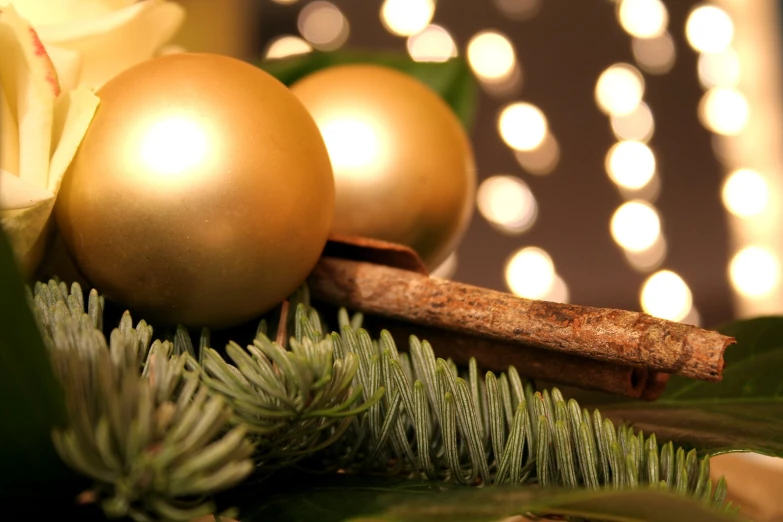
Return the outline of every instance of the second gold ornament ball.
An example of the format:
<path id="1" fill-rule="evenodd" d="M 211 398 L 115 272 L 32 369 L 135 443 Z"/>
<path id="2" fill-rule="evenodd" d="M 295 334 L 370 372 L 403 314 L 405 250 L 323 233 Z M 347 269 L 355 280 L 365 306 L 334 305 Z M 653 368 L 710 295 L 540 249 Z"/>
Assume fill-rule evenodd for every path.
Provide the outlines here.
<path id="1" fill-rule="evenodd" d="M 290 89 L 303 103 L 314 118 L 326 143 L 335 176 L 335 213 L 332 229 L 335 233 L 364 236 L 405 244 L 416 250 L 430 269 L 436 268 L 456 247 L 472 215 L 476 178 L 474 160 L 468 136 L 454 113 L 436 93 L 409 75 L 389 68 L 372 65 L 355 64 L 331 67 L 311 74 L 293 85 Z"/>
<path id="2" fill-rule="evenodd" d="M 98 92 L 100 106 L 62 185 L 56 205 L 57 224 L 72 259 L 88 281 L 107 295 L 155 324 L 178 323 L 195 326 L 224 327 L 252 319 L 276 305 L 298 288 L 315 265 L 326 242 L 333 216 L 334 183 L 328 154 L 313 118 L 286 87 L 257 67 L 228 57 L 204 54 L 176 54 L 144 62 L 115 77 Z"/>

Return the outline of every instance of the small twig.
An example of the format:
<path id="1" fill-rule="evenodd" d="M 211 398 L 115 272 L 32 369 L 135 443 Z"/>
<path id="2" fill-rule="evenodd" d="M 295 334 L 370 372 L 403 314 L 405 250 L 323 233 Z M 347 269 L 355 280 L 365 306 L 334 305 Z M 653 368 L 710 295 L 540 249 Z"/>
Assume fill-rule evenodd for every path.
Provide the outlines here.
<path id="1" fill-rule="evenodd" d="M 276 343 L 284 347 L 286 346 L 287 336 L 287 322 L 289 311 L 289 300 L 284 300 L 281 305 L 280 310 L 280 315 L 277 332 L 276 339 Z"/>

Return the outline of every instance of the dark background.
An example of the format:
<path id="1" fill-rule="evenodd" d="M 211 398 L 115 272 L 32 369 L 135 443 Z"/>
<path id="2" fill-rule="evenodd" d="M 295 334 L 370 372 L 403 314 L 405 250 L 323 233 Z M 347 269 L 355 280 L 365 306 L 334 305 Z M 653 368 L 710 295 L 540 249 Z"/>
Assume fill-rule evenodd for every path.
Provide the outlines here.
<path id="1" fill-rule="evenodd" d="M 457 253 L 459 265 L 453 279 L 506 291 L 503 273 L 505 261 L 517 249 L 531 244 L 548 250 L 570 290 L 570 303 L 639 310 L 639 290 L 647 275 L 633 270 L 609 234 L 609 221 L 616 207 L 624 201 L 604 171 L 604 154 L 615 141 L 607 118 L 596 106 L 593 95 L 596 78 L 606 67 L 617 62 L 634 63 L 630 36 L 623 31 L 615 15 L 615 4 L 607 0 L 543 0 L 541 10 L 532 18 L 522 21 L 507 19 L 490 0 L 440 0 L 433 21 L 449 29 L 463 57 L 468 39 L 481 30 L 496 29 L 511 39 L 524 73 L 521 91 L 500 99 L 481 92 L 477 122 L 472 132 L 480 180 L 496 174 L 517 174 L 529 185 L 539 204 L 539 215 L 534 227 L 520 236 L 506 236 L 496 232 L 477 211 Z M 697 2 L 679 0 L 666 2 L 669 13 L 669 30 L 675 41 L 677 55 L 673 70 L 661 76 L 645 74 L 646 89 L 644 98 L 653 111 L 656 129 L 650 144 L 656 154 L 661 191 L 655 204 L 659 211 L 669 251 L 662 267 L 679 273 L 693 291 L 694 303 L 706 327 L 731 319 L 733 313 L 726 269 L 729 255 L 725 213 L 719 197 L 723 171 L 712 149 L 711 134 L 698 122 L 697 105 L 703 92 L 698 81 L 695 54 L 684 39 L 686 15 Z M 523 171 L 496 131 L 497 109 L 513 100 L 531 101 L 543 110 L 560 145 L 560 163 L 549 176 L 533 176 Z M 350 36 L 345 47 L 405 51 L 405 39 L 388 33 L 379 19 L 380 0 L 333 0 L 350 22 Z M 251 54 L 260 57 L 268 42 L 283 34 L 298 34 L 296 17 L 306 1 L 282 6 L 267 0 L 260 4 Z"/>

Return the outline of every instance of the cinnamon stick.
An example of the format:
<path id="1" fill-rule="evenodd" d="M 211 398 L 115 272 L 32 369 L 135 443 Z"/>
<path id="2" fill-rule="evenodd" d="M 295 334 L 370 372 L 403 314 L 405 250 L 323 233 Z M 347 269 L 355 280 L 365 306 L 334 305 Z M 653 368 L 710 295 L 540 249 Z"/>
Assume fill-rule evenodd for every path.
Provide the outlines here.
<path id="1" fill-rule="evenodd" d="M 518 345 L 530 346 L 621 366 L 645 368 L 665 373 L 676 373 L 691 378 L 713 381 L 721 380 L 724 350 L 735 340 L 712 331 L 652 317 L 643 313 L 523 299 L 504 293 L 455 282 L 431 278 L 422 273 L 367 262 L 323 256 L 307 281 L 312 295 L 326 302 L 371 314 L 471 336 Z"/>
<path id="2" fill-rule="evenodd" d="M 407 346 L 409 338 L 413 335 L 430 343 L 437 356 L 452 359 L 456 364 L 467 365 L 472 356 L 482 370 L 507 371 L 510 366 L 514 366 L 520 374 L 525 377 L 635 398 L 640 398 L 647 393 L 646 400 L 655 400 L 664 389 L 648 392 L 649 373 L 647 369 L 621 366 L 560 352 L 465 335 L 455 335 L 451 332 L 394 320 L 385 319 L 376 325 L 390 332 L 398 346 Z M 375 327 L 373 319 L 365 317 L 365 322 L 369 328 Z"/>

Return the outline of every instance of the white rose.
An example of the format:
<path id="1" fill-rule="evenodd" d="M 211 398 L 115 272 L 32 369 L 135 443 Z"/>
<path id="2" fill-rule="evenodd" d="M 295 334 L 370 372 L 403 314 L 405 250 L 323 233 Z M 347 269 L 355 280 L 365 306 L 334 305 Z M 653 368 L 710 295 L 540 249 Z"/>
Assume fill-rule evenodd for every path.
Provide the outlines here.
<path id="1" fill-rule="evenodd" d="M 52 210 L 62 177 L 71 161 L 91 121 L 98 104 L 98 99 L 87 86 L 67 91 L 61 90 L 56 71 L 34 28 L 9 5 L 0 5 L 0 125 L 0 223 L 25 274 L 29 276 L 40 262 L 46 243 Z"/>
<path id="2" fill-rule="evenodd" d="M 155 55 L 161 47 L 169 41 L 178 29 L 184 18 L 184 9 L 178 4 L 164 0 L 10 0 L 21 15 L 28 20 L 35 29 L 54 63 L 64 90 L 81 85 L 98 88 L 122 71 Z"/>

